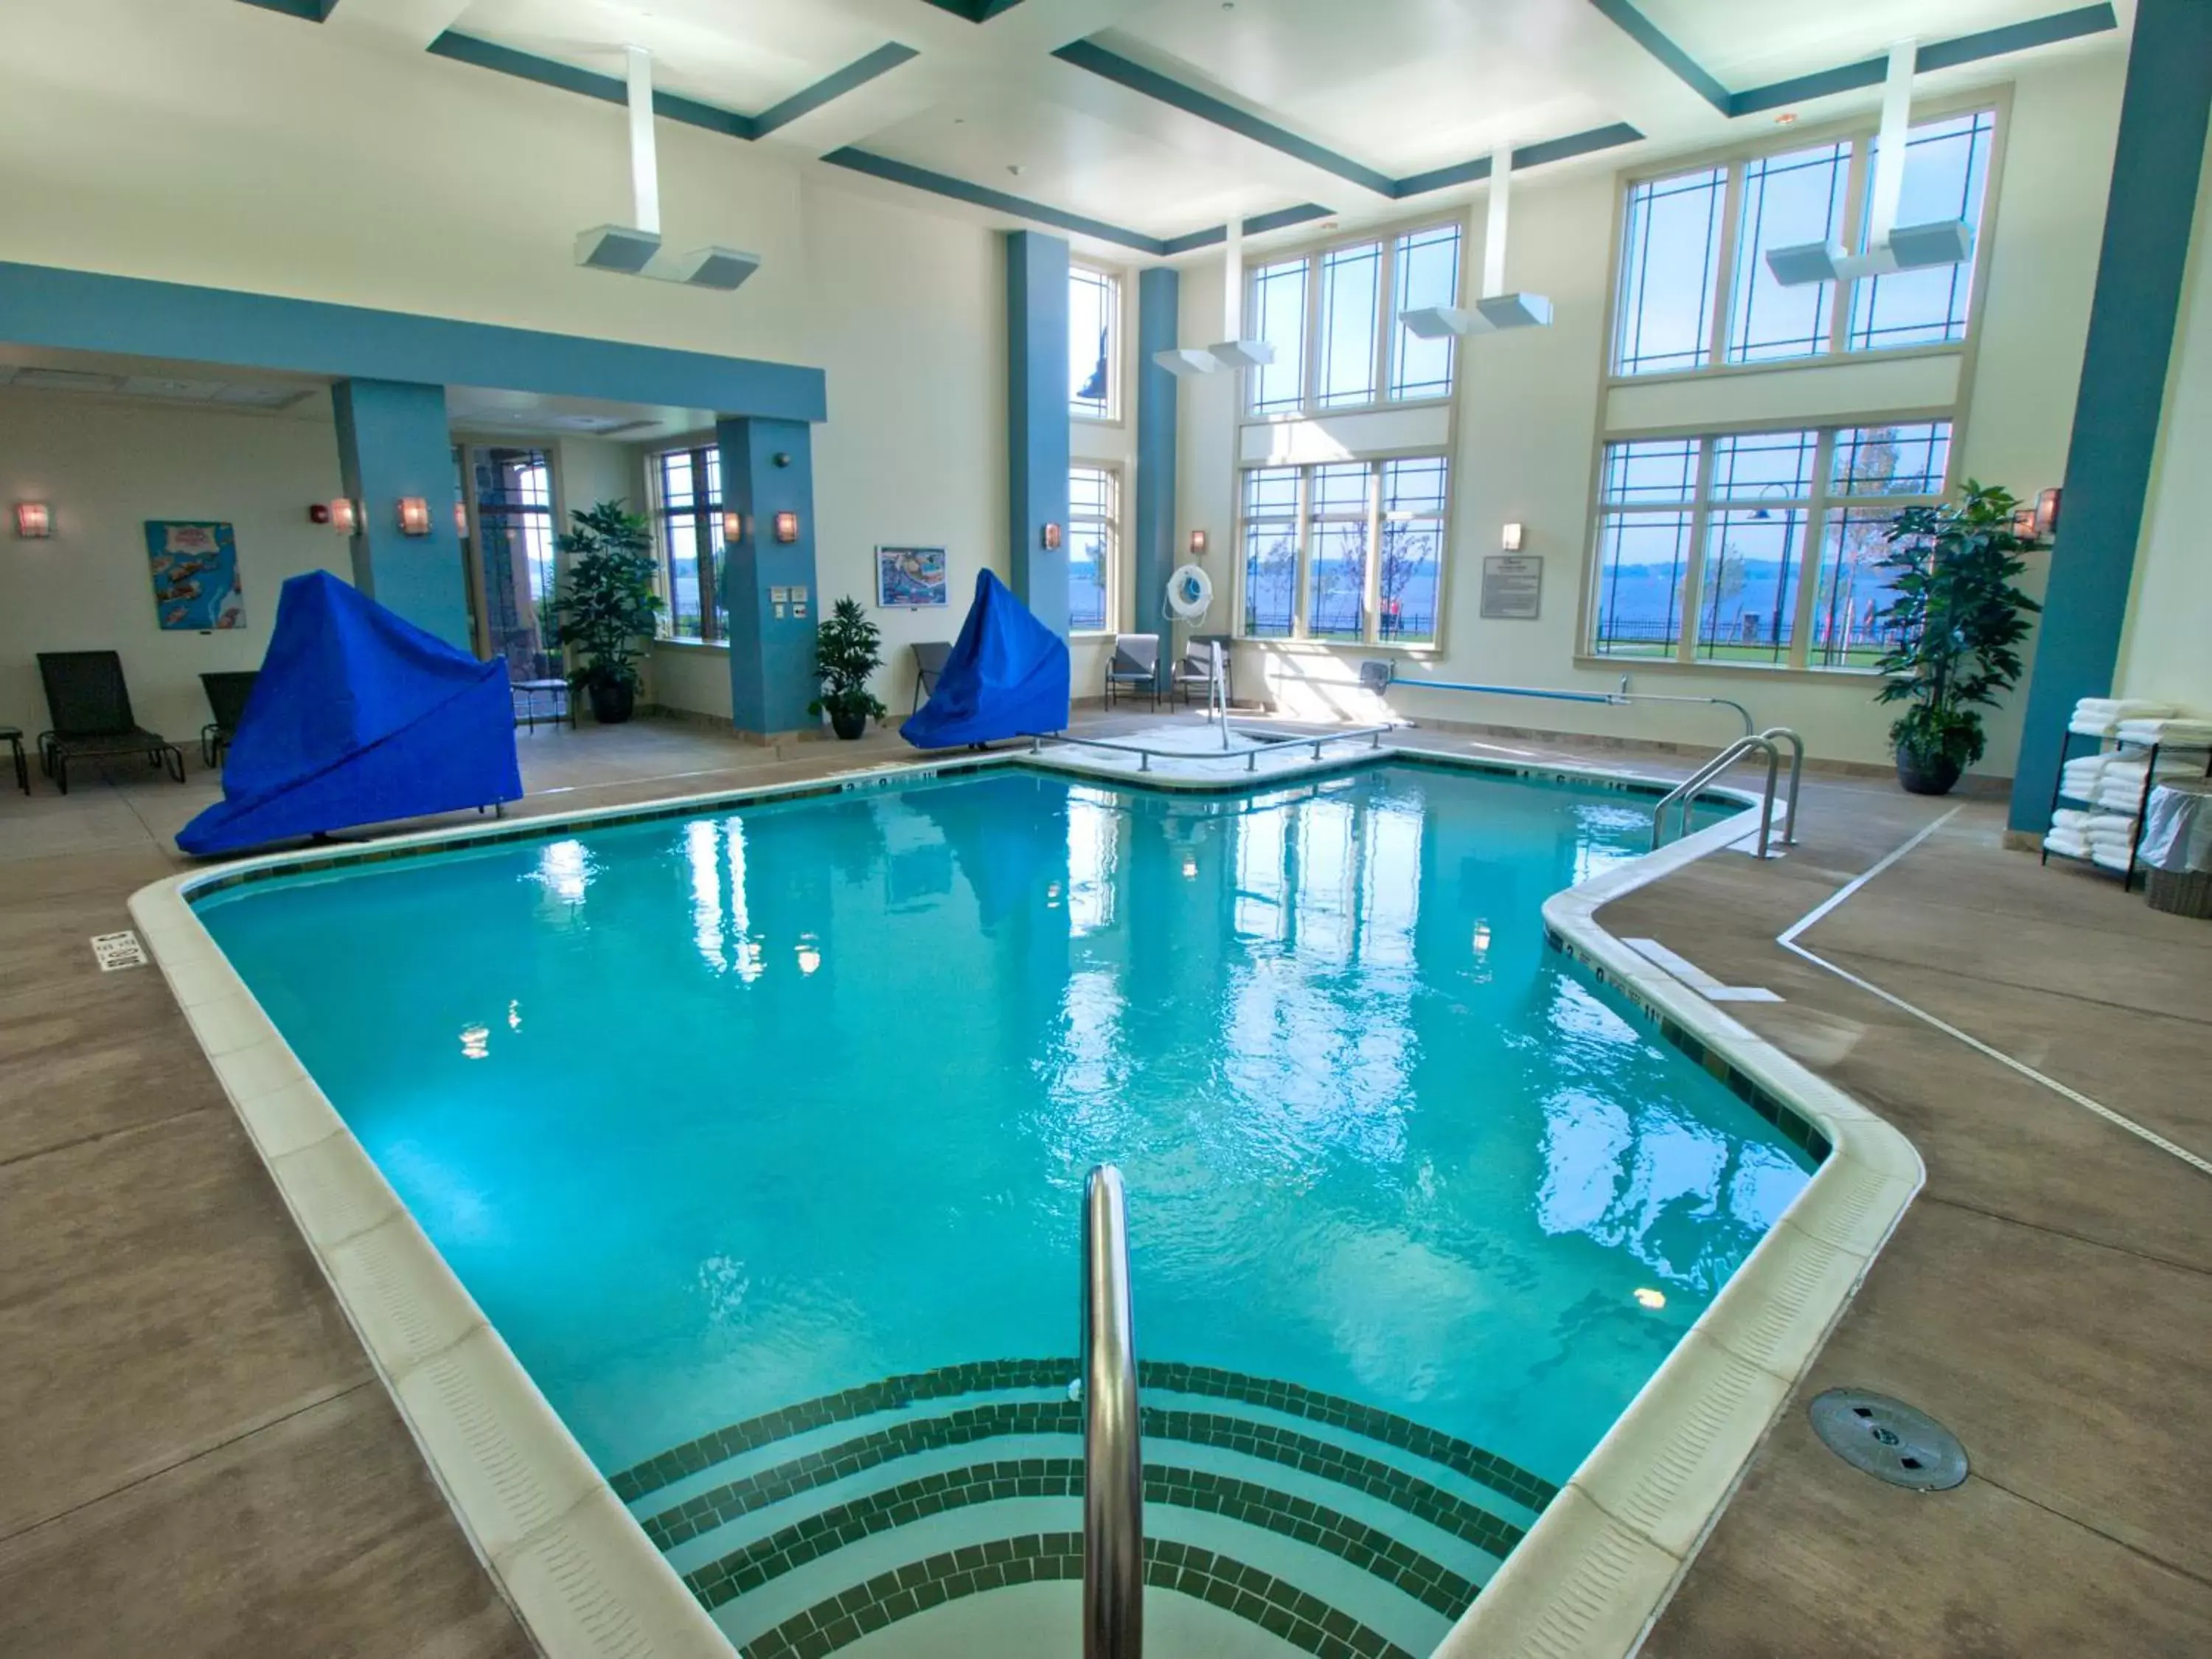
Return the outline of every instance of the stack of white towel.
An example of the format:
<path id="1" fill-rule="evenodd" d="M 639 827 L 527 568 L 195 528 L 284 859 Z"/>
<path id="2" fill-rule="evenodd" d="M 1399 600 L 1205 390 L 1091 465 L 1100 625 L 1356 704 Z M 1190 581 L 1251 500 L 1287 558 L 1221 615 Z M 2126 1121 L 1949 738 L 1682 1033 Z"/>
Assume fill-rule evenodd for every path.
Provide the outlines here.
<path id="1" fill-rule="evenodd" d="M 2109 738 L 2119 737 L 2121 723 L 2169 720 L 2182 714 L 2175 705 L 2138 699 L 2083 698 L 2078 702 L 2069 723 L 2069 730 L 2076 733 Z"/>
<path id="2" fill-rule="evenodd" d="M 2212 745 L 2212 718 L 2171 713 L 2165 716 L 2136 715 L 2120 718 L 2112 733 L 2120 743 L 2143 746 L 2156 745 L 2202 749 Z"/>
<path id="3" fill-rule="evenodd" d="M 2062 808 L 2053 813 L 2051 827 L 2042 843 L 2050 851 L 2076 859 L 2090 860 L 2107 868 L 2126 870 L 2136 842 L 2136 819 L 2127 813 L 2090 812 Z"/>
<path id="4" fill-rule="evenodd" d="M 2079 757 L 2066 763 L 2062 770 L 2061 793 L 2067 799 L 2131 815 L 2137 811 L 2142 800 L 2149 762 L 2148 755 L 2114 750 Z M 2161 752 L 2157 760 L 2157 777 L 2197 775 L 2203 769 L 2200 760 L 2191 755 Z"/>

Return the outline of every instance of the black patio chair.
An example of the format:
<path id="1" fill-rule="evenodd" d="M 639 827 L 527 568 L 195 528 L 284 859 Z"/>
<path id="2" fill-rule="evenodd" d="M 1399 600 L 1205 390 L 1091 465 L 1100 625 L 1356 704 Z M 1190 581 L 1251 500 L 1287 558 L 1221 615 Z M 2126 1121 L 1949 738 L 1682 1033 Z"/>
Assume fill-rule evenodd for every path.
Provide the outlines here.
<path id="1" fill-rule="evenodd" d="M 118 654 L 112 651 L 39 653 L 38 660 L 52 725 L 37 741 L 41 769 L 65 795 L 68 791 L 68 769 L 71 761 L 137 755 L 166 769 L 179 785 L 185 781 L 182 750 L 161 736 L 136 723 Z"/>
<path id="2" fill-rule="evenodd" d="M 204 763 L 211 768 L 221 766 L 258 678 L 258 671 L 232 671 L 228 672 L 204 672 L 200 676 L 214 719 L 202 728 L 200 742 Z"/>
<path id="3" fill-rule="evenodd" d="M 1161 638 L 1157 634 L 1116 634 L 1105 678 L 1104 705 L 1110 710 L 1118 698 L 1138 691 L 1150 696 L 1156 711 L 1160 702 L 1158 672 Z"/>
<path id="4" fill-rule="evenodd" d="M 917 712 L 924 701 L 934 691 L 937 681 L 949 657 L 951 645 L 945 642 L 917 642 L 912 646 L 917 676 L 911 712 Z"/>

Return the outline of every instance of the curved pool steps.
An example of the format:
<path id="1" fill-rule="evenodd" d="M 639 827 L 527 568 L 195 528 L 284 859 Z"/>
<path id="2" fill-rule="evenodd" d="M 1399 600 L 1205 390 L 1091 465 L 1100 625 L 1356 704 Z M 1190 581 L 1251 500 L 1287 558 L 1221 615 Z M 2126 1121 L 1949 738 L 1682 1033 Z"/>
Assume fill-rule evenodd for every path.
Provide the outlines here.
<path id="1" fill-rule="evenodd" d="M 858 1641 L 888 1623 L 1009 1586 L 1067 1585 L 1066 1627 L 1076 1628 L 1073 1581 L 1080 1579 L 1081 1414 L 1066 1392 L 1072 1359 L 993 1361 L 885 1379 L 732 1425 L 615 1475 L 613 1486 L 731 1639 L 749 1654 L 823 1653 Z M 1477 1447 L 1393 1414 L 1288 1382 L 1158 1361 L 1142 1367 L 1149 1583 L 1244 1620 L 1254 1652 L 1375 1655 L 1432 1649 L 1555 1492 L 1547 1482 Z M 914 1634 L 993 1623 L 1011 1601 L 928 1619 Z M 1068 1568 L 1056 1540 L 1077 1540 Z"/>

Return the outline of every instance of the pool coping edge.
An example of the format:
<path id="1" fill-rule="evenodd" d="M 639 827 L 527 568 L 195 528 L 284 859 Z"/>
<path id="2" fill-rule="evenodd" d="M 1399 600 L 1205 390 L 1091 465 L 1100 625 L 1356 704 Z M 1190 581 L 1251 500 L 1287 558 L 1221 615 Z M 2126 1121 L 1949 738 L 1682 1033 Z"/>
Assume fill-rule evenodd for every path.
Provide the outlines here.
<path id="1" fill-rule="evenodd" d="M 181 872 L 134 893 L 128 908 L 297 1227 L 475 1553 L 541 1650 L 556 1657 L 647 1652 L 731 1659 L 736 1651 L 568 1430 L 279 1033 L 186 901 L 255 877 L 548 836 L 565 830 L 677 817 L 695 810 L 820 797 L 1017 765 L 1164 793 L 1239 795 L 1409 759 L 1471 772 L 1665 793 L 1671 782 L 1622 769 L 1476 757 L 1392 741 L 1356 754 L 1220 781 L 1130 772 L 1053 752 L 1000 751 L 859 767 L 822 777 L 376 837 L 366 842 L 268 854 Z M 1619 1659 L 1634 1652 L 1923 1178 L 1918 1158 L 1900 1133 L 1615 939 L 1594 920 L 1601 904 L 1747 838 L 1757 821 L 1746 811 L 1551 896 L 1541 908 L 1548 939 L 1657 1021 L 1669 1018 L 1820 1130 L 1832 1146 L 1813 1178 L 1566 1484 L 1435 1651 L 1435 1659 Z M 1705 793 L 1752 806 L 1747 793 L 1718 786 Z"/>

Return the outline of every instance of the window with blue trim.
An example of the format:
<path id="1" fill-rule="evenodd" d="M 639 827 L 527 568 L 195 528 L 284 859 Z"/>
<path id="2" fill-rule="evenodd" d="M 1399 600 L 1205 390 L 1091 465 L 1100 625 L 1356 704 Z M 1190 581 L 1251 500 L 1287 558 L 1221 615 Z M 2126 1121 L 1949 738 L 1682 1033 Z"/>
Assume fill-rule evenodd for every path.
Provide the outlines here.
<path id="1" fill-rule="evenodd" d="M 1079 417 L 1103 420 L 1118 419 L 1121 282 L 1113 272 L 1073 264 L 1070 268 L 1068 348 L 1071 414 Z"/>
<path id="2" fill-rule="evenodd" d="M 1423 340 L 1397 319 L 1405 310 L 1458 304 L 1462 234 L 1457 220 L 1397 233 L 1352 239 L 1297 256 L 1260 264 L 1248 274 L 1245 317 L 1248 333 L 1273 347 L 1273 362 L 1248 373 L 1245 410 L 1254 416 L 1315 415 L 1449 398 L 1457 361 L 1455 340 Z"/>
<path id="3" fill-rule="evenodd" d="M 1902 507 L 1939 500 L 1948 482 L 1951 422 L 1936 420 L 1608 442 L 1604 447 L 1592 580 L 1590 649 L 1599 656 L 1690 661 L 1721 666 L 1869 669 L 1885 645 L 1883 615 L 1891 601 L 1887 574 L 1879 568 L 1891 525 Z"/>
<path id="4" fill-rule="evenodd" d="M 1624 196 L 1620 264 L 1616 277 L 1611 368 L 1616 376 L 1671 374 L 1962 342 L 1966 335 L 1986 204 L 1996 118 L 1987 109 L 1922 121 L 1910 127 L 1899 224 L 1962 220 L 1977 229 L 1977 255 L 1958 264 L 1858 278 L 1839 296 L 1836 282 L 1784 286 L 1772 276 L 1765 255 L 1778 248 L 1822 242 L 1856 248 L 1864 242 L 1877 138 L 1871 130 L 1630 183 Z"/>

